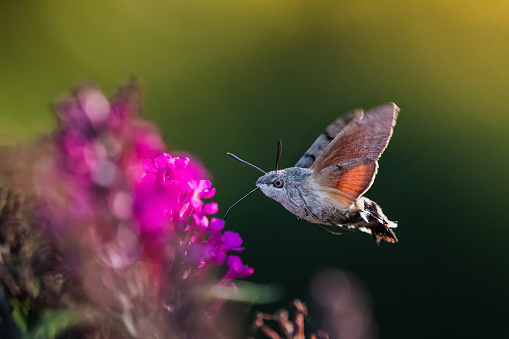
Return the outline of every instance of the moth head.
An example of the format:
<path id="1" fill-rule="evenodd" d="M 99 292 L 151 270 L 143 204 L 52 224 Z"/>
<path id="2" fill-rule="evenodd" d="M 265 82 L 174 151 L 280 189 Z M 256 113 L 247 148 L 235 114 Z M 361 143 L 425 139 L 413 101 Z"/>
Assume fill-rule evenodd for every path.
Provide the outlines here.
<path id="1" fill-rule="evenodd" d="M 298 196 L 297 191 L 301 188 L 303 183 L 305 183 L 307 178 L 310 174 L 308 171 L 295 167 L 281 170 L 268 172 L 257 180 L 256 185 L 265 195 L 279 202 L 283 203 L 289 199 L 298 200 Z"/>
<path id="2" fill-rule="evenodd" d="M 262 176 L 256 181 L 256 185 L 265 195 L 278 201 L 279 201 L 278 197 L 284 196 L 287 187 L 287 179 L 285 175 L 285 170 L 280 170 L 278 171 L 273 171 L 269 172 Z"/>

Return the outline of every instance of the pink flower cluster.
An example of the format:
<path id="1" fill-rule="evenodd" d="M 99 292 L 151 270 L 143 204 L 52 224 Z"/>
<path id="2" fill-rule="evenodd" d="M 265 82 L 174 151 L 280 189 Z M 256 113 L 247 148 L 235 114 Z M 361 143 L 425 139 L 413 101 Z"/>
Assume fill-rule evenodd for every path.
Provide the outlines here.
<path id="1" fill-rule="evenodd" d="M 111 104 L 97 87 L 83 84 L 74 95 L 55 106 L 60 125 L 54 135 L 52 159 L 36 177 L 36 185 L 40 217 L 45 220 L 46 231 L 58 244 L 59 249 L 69 261 L 77 276 L 82 277 L 85 293 L 92 304 L 119 313 L 139 310 L 139 317 L 170 311 L 173 315 L 166 328 L 179 327 L 181 331 L 200 312 L 185 305 L 199 305 L 204 315 L 211 310 L 194 301 L 196 289 L 204 290 L 206 281 L 210 290 L 214 285 L 229 286 L 232 279 L 249 277 L 254 271 L 242 263 L 240 257 L 234 254 L 244 250 L 240 234 L 230 231 L 223 231 L 225 221 L 210 216 L 218 212 L 218 203 L 205 201 L 214 196 L 215 190 L 205 176 L 206 171 L 199 162 L 189 157 L 171 156 L 167 154 L 158 129 L 153 123 L 138 116 L 141 109 L 139 92 L 135 86 L 123 86 Z M 210 271 L 213 266 L 225 263 L 229 269 L 222 278 L 213 278 Z M 125 315 L 126 328 L 131 330 L 135 325 L 131 315 Z M 142 289 L 133 293 L 132 286 Z"/>
<path id="2" fill-rule="evenodd" d="M 173 157 L 168 154 L 163 154 L 152 160 L 147 159 L 143 162 L 144 172 L 140 179 L 135 186 L 134 217 L 146 239 L 150 239 L 150 247 L 155 248 L 159 247 L 158 240 L 167 240 L 177 237 L 180 249 L 185 249 L 181 258 L 185 263 L 193 263 L 189 269 L 200 271 L 206 274 L 208 265 L 222 264 L 226 262 L 229 268 L 225 278 L 229 280 L 247 277 L 253 273 L 253 269 L 241 264 L 239 256 L 229 255 L 229 252 L 243 252 L 242 239 L 238 233 L 230 231 L 223 231 L 225 224 L 224 220 L 212 217 L 210 221 L 208 216 L 218 213 L 218 205 L 214 202 L 205 202 L 201 199 L 211 199 L 215 194 L 215 189 L 211 187 L 210 181 L 196 177 L 197 171 L 193 167 L 197 165 L 188 158 Z"/>

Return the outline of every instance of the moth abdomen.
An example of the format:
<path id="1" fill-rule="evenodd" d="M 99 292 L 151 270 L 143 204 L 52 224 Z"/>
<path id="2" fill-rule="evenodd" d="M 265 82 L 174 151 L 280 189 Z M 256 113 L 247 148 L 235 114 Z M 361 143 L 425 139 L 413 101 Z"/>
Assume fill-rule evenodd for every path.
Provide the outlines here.
<path id="1" fill-rule="evenodd" d="M 375 202 L 365 197 L 360 197 L 355 205 L 358 207 L 358 215 L 363 219 L 362 226 L 369 230 L 376 242 L 380 242 L 380 240 L 384 240 L 388 242 L 394 243 L 398 241 L 396 236 L 392 229 L 397 227 L 397 223 L 389 220 L 385 215 L 379 205 Z"/>

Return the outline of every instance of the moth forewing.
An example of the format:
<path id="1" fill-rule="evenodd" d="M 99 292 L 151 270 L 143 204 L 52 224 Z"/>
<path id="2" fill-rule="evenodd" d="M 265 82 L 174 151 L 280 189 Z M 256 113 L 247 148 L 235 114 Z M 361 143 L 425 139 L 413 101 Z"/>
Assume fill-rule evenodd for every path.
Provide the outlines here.
<path id="1" fill-rule="evenodd" d="M 399 109 L 394 103 L 389 103 L 375 108 L 368 111 L 364 114 L 357 113 L 329 144 L 316 160 L 310 168 L 317 171 L 332 165 L 353 160 L 360 158 L 365 158 L 377 161 L 389 142 Z"/>
<path id="2" fill-rule="evenodd" d="M 364 114 L 364 111 L 361 109 L 356 109 L 356 110 L 349 112 L 338 118 L 329 125 L 325 130 L 315 141 L 299 160 L 296 164 L 295 167 L 309 168 L 314 162 L 321 154 L 331 142 L 348 123 L 357 117 Z"/>

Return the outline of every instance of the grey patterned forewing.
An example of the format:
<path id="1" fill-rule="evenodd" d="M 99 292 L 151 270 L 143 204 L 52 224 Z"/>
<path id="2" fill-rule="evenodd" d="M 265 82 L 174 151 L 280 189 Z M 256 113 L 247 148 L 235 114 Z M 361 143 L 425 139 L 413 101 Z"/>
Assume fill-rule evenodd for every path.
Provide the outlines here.
<path id="1" fill-rule="evenodd" d="M 333 121 L 325 130 L 315 141 L 311 146 L 299 160 L 296 164 L 295 167 L 309 168 L 321 154 L 326 148 L 330 143 L 348 123 L 357 117 L 361 117 L 363 114 L 363 109 L 357 109 L 353 111 L 348 113 L 347 113 Z"/>

